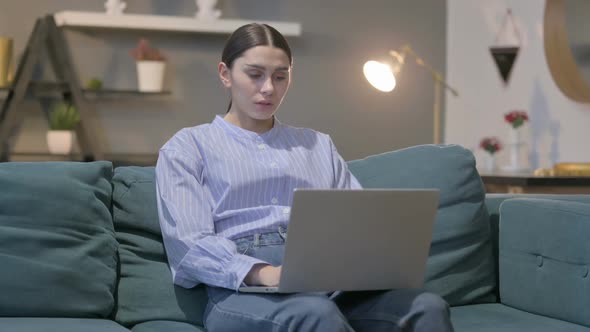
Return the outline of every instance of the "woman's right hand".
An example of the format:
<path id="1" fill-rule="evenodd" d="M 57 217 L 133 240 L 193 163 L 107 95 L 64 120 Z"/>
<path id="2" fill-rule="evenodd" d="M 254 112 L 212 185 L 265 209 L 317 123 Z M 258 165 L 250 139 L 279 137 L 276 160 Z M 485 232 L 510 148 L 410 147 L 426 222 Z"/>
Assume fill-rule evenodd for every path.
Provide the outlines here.
<path id="1" fill-rule="evenodd" d="M 263 264 L 255 264 L 246 276 L 243 282 L 250 286 L 269 286 L 271 287 L 278 286 L 281 272 L 281 266 L 277 267 L 271 265 Z"/>

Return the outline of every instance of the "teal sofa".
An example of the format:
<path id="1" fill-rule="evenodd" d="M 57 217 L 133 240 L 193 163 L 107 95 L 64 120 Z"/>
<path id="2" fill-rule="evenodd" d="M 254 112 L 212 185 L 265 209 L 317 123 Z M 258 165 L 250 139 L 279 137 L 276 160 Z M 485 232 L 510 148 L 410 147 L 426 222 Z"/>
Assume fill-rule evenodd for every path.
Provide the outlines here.
<path id="1" fill-rule="evenodd" d="M 109 161 L 91 162 L 0 163 L 0 331 L 113 332 L 202 331 L 206 294 L 202 286 L 186 289 L 172 285 L 157 217 L 153 167 L 113 167 Z M 590 213 L 590 196 L 527 195 L 486 195 L 471 152 L 461 147 L 452 145 L 423 145 L 373 156 L 349 162 L 350 169 L 365 187 L 440 188 L 440 201 L 427 268 L 425 288 L 441 295 L 451 304 L 452 318 L 456 331 L 590 331 Z"/>

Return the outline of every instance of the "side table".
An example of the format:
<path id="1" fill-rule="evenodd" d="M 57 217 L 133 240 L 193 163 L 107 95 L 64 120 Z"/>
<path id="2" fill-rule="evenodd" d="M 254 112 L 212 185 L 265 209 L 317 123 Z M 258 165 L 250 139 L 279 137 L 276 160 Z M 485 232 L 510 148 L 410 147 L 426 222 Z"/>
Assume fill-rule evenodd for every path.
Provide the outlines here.
<path id="1" fill-rule="evenodd" d="M 530 173 L 521 173 L 496 172 L 492 173 L 482 173 L 480 174 L 484 183 L 485 187 L 487 193 L 520 193 L 543 194 L 590 194 L 590 177 L 586 176 L 541 176 Z"/>

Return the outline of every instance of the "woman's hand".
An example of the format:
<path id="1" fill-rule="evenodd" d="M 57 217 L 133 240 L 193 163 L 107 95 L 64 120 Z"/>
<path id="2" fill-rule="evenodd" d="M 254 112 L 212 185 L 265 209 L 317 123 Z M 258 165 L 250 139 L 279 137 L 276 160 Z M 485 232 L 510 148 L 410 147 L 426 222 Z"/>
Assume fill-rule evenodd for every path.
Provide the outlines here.
<path id="1" fill-rule="evenodd" d="M 250 286 L 255 286 L 259 285 L 264 286 L 272 286 L 270 287 L 278 286 L 279 281 L 281 272 L 281 266 L 277 267 L 271 265 L 261 264 L 255 264 L 246 276 L 244 280 L 245 283 Z"/>

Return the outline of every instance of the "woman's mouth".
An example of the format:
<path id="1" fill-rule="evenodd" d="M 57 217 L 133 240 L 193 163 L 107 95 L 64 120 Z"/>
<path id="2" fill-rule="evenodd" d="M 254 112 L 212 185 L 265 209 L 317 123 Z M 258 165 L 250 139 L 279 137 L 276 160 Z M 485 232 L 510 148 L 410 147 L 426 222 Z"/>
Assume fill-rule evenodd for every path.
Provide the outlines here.
<path id="1" fill-rule="evenodd" d="M 260 101 L 258 102 L 255 103 L 262 106 L 271 106 L 273 105 L 272 102 L 268 101 Z"/>
<path id="2" fill-rule="evenodd" d="M 272 111 L 274 110 L 274 106 L 272 102 L 268 101 L 259 101 L 255 103 L 256 107 L 259 111 L 268 112 Z"/>

